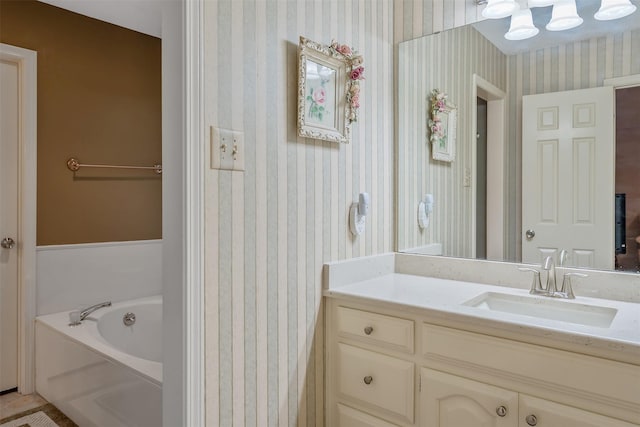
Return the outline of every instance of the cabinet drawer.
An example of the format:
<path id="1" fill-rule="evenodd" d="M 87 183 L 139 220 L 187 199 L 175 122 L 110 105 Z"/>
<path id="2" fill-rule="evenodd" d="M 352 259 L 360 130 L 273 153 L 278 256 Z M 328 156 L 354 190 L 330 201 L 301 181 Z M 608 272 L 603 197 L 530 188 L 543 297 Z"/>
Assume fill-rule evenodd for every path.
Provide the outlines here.
<path id="1" fill-rule="evenodd" d="M 534 382 L 545 387 L 561 391 L 565 394 L 576 393 L 611 404 L 622 405 L 633 409 L 640 408 L 640 366 L 627 364 L 540 346 L 432 325 L 424 324 L 422 330 L 422 353 L 425 358 L 434 360 L 445 361 L 452 365 L 472 367 L 477 371 L 495 375 L 499 375 L 525 383 Z"/>
<path id="2" fill-rule="evenodd" d="M 526 422 L 527 417 L 534 416 L 539 427 L 552 427 L 556 426 L 569 427 L 637 427 L 637 424 L 632 424 L 619 420 L 571 407 L 525 395 L 520 395 L 520 401 L 519 405 L 520 417 L 519 427 L 527 427 L 531 425 Z"/>
<path id="3" fill-rule="evenodd" d="M 382 409 L 404 421 L 413 422 L 414 418 L 414 364 L 409 362 L 345 344 L 338 343 L 336 376 L 337 388 L 341 396 L 347 399 L 359 402 L 375 409 Z"/>
<path id="4" fill-rule="evenodd" d="M 354 409 L 340 404 L 338 404 L 338 427 L 399 427 L 394 424 L 389 423 L 378 418 Z"/>
<path id="5" fill-rule="evenodd" d="M 414 349 L 414 322 L 409 320 L 338 306 L 336 312 L 336 321 L 338 333 L 343 336 L 350 337 L 356 337 L 365 341 L 373 343 L 404 352 L 413 353 Z"/>

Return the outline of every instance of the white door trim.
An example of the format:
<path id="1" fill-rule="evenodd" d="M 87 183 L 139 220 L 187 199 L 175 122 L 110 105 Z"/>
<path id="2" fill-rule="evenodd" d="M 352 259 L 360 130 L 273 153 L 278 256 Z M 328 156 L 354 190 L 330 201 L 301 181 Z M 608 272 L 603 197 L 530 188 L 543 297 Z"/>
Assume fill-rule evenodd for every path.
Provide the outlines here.
<path id="1" fill-rule="evenodd" d="M 185 94 L 184 115 L 185 119 L 184 138 L 185 213 L 186 240 L 185 245 L 185 316 L 184 335 L 186 342 L 185 368 L 186 388 L 184 396 L 186 418 L 183 425 L 190 426 L 205 426 L 204 379 L 205 378 L 204 307 L 205 296 L 204 289 L 204 188 L 205 177 L 204 160 L 205 123 L 204 118 L 204 68 L 203 1 L 184 1 L 185 37 L 184 57 L 185 63 Z"/>
<path id="2" fill-rule="evenodd" d="M 0 59 L 18 64 L 20 83 L 19 91 L 20 107 L 19 159 L 18 218 L 18 291 L 19 306 L 18 311 L 18 390 L 24 394 L 29 394 L 34 391 L 35 381 L 34 322 L 36 312 L 36 232 L 37 122 L 37 53 L 34 51 L 0 43 Z"/>
<path id="3" fill-rule="evenodd" d="M 471 168 L 471 205 L 472 209 L 471 244 L 471 257 L 476 258 L 476 216 L 477 182 L 476 178 L 477 168 L 477 151 L 476 142 L 477 128 L 476 101 L 478 96 L 486 100 L 488 104 L 487 168 L 487 259 L 494 260 L 504 260 L 506 254 L 504 253 L 506 233 L 504 228 L 505 204 L 505 142 L 506 93 L 488 81 L 474 73 L 473 77 L 471 103 L 469 107 L 475 113 L 471 115 Z"/>
<path id="4" fill-rule="evenodd" d="M 640 86 L 640 74 L 636 74 L 634 75 L 605 79 L 603 86 L 612 86 L 616 89 L 623 89 L 621 88 Z"/>

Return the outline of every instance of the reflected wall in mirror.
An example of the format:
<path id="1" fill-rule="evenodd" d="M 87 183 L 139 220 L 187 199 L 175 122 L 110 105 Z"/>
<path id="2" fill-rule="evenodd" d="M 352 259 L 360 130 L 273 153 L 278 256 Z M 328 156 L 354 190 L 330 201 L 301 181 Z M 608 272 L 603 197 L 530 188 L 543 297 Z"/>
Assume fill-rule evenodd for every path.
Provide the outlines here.
<path id="1" fill-rule="evenodd" d="M 588 253 L 592 248 L 581 247 L 579 231 L 569 231 L 567 235 L 577 237 L 559 246 L 539 244 L 535 259 L 523 257 L 523 242 L 527 229 L 540 236 L 546 224 L 523 224 L 523 180 L 522 169 L 523 97 L 553 92 L 565 92 L 560 98 L 573 96 L 571 91 L 608 86 L 640 86 L 640 29 L 631 29 L 592 36 L 584 35 L 580 40 L 527 50 L 527 43 L 520 42 L 518 51 L 500 50 L 474 26 L 500 25 L 508 27 L 508 21 L 486 21 L 401 43 L 399 47 L 398 104 L 398 250 L 403 251 L 506 261 L 538 263 L 545 254 L 557 256 L 561 249 L 569 250 L 568 266 L 637 271 L 639 262 L 640 200 L 634 189 L 634 172 L 640 159 L 640 149 L 634 149 L 633 141 L 640 141 L 640 110 L 637 101 L 617 106 L 616 145 L 615 190 L 613 186 L 613 168 L 610 188 L 605 199 L 610 201 L 611 218 L 604 226 L 610 231 L 610 240 L 615 241 L 614 193 L 626 193 L 626 238 L 618 241 L 618 248 L 607 246 L 606 262 L 596 264 Z M 571 159 L 582 156 L 575 165 L 593 164 L 594 169 L 607 162 L 596 157 L 589 144 L 575 144 L 575 138 L 569 136 L 566 147 L 560 140 L 550 152 L 557 165 L 539 179 L 537 186 L 554 186 L 556 204 L 569 200 L 569 222 L 577 222 L 593 213 L 597 206 L 594 194 L 598 184 L 588 168 L 558 163 L 560 154 L 567 152 Z M 448 93 L 449 100 L 458 107 L 456 162 L 449 163 L 432 160 L 427 127 L 429 95 L 434 88 Z M 421 231 L 416 217 L 417 204 L 428 193 L 433 194 L 434 204 L 429 227 Z M 620 87 L 615 96 L 618 104 L 633 96 L 629 91 L 638 89 Z M 578 186 L 584 194 L 593 196 L 578 198 L 571 192 Z M 619 29 L 619 23 L 600 22 L 604 27 Z M 627 18 L 640 27 L 640 19 L 636 13 Z M 542 200 L 539 195 L 526 194 L 525 200 Z M 538 203 L 536 210 L 549 210 L 551 206 Z M 532 142 L 540 147 L 545 135 Z M 621 123 L 622 116 L 636 118 Z M 587 108 L 577 118 L 588 115 Z M 615 111 L 607 111 L 612 121 Z"/>

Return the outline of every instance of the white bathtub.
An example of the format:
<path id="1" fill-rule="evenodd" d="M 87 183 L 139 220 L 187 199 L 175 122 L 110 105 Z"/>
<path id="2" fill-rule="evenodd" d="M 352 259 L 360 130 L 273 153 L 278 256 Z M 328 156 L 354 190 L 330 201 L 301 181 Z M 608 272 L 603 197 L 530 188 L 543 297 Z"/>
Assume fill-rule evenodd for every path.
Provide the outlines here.
<path id="1" fill-rule="evenodd" d="M 162 424 L 162 299 L 158 296 L 122 302 L 97 310 L 84 320 L 80 326 L 70 327 L 68 311 L 36 317 L 36 391 L 59 408 L 80 426 L 119 427 L 156 427 Z M 123 315 L 129 312 L 136 314 L 136 322 L 130 326 L 124 326 Z"/>

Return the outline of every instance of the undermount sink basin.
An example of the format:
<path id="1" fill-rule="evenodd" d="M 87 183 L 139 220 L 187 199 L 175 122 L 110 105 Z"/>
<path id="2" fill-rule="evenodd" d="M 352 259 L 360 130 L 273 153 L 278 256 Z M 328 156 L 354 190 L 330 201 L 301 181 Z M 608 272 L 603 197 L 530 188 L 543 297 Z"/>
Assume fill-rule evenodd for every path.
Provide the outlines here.
<path id="1" fill-rule="evenodd" d="M 492 292 L 486 292 L 464 303 L 464 305 L 492 311 L 566 322 L 588 326 L 592 326 L 606 328 L 610 326 L 617 313 L 617 309 L 613 308 L 569 302 L 545 297 L 536 297 L 522 296 Z"/>

